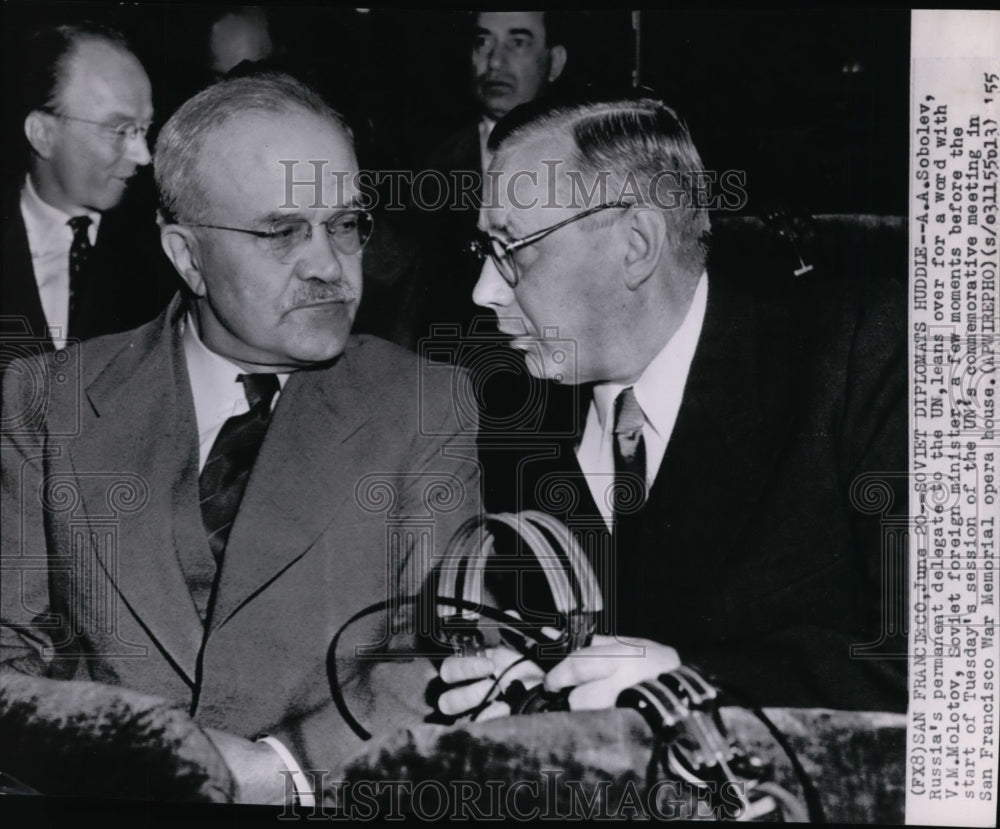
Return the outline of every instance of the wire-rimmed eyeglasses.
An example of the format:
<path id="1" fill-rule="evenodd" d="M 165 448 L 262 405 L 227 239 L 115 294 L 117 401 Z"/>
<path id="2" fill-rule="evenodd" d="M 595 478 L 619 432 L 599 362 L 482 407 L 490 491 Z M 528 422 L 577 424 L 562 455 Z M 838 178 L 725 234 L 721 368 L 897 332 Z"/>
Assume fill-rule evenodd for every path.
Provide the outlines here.
<path id="1" fill-rule="evenodd" d="M 609 202 L 587 209 L 551 226 L 541 229 L 521 238 L 506 241 L 479 229 L 476 230 L 475 235 L 466 245 L 467 252 L 482 266 L 488 255 L 502 277 L 511 288 L 518 286 L 520 277 L 513 253 L 538 241 L 559 229 L 583 218 L 604 210 L 614 208 L 630 208 L 632 204 L 621 202 Z"/>
<path id="2" fill-rule="evenodd" d="M 48 114 L 61 119 L 93 125 L 111 137 L 117 146 L 121 146 L 138 138 L 146 138 L 151 125 L 150 123 L 141 124 L 136 122 L 124 122 L 120 124 L 109 124 L 104 122 L 72 116 L 49 110 L 44 110 Z"/>
<path id="3" fill-rule="evenodd" d="M 356 209 L 339 213 L 328 220 L 314 224 L 302 218 L 291 217 L 273 221 L 266 230 L 249 229 L 206 223 L 179 222 L 184 226 L 207 228 L 241 233 L 268 240 L 272 255 L 279 261 L 284 262 L 292 256 L 298 248 L 312 238 L 313 228 L 321 225 L 325 227 L 328 241 L 341 253 L 349 255 L 359 252 L 371 237 L 374 225 L 374 218 L 367 210 Z"/>

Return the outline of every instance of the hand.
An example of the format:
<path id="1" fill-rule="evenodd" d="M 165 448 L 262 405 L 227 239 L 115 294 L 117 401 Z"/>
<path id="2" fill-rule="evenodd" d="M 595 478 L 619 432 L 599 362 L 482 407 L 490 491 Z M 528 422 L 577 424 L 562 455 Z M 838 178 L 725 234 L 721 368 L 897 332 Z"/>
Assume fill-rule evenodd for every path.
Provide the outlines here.
<path id="1" fill-rule="evenodd" d="M 451 656 L 443 661 L 440 671 L 440 677 L 446 684 L 465 683 L 444 693 L 439 697 L 437 706 L 442 713 L 452 716 L 464 714 L 479 707 L 494 688 L 494 694 L 501 693 L 514 679 L 519 679 L 529 688 L 540 683 L 544 673 L 535 663 L 527 661 L 514 665 L 523 656 L 512 649 L 501 647 L 487 649 L 484 656 Z M 506 702 L 494 700 L 473 717 L 473 721 L 479 722 L 510 714 L 510 709 Z M 501 677 L 498 685 L 496 677 Z"/>
<path id="2" fill-rule="evenodd" d="M 674 649 L 646 639 L 632 639 L 595 635 L 591 645 L 575 651 L 550 670 L 544 681 L 546 690 L 554 692 L 567 688 L 573 688 L 569 695 L 570 710 L 588 710 L 614 707 L 620 691 L 639 682 L 654 678 L 679 666 L 681 661 Z"/>
<path id="3" fill-rule="evenodd" d="M 286 776 L 280 772 L 285 768 L 278 754 L 267 743 L 256 743 L 226 732 L 205 728 L 205 732 L 221 755 L 229 768 L 237 787 L 236 803 L 267 805 L 283 805 L 286 801 Z"/>

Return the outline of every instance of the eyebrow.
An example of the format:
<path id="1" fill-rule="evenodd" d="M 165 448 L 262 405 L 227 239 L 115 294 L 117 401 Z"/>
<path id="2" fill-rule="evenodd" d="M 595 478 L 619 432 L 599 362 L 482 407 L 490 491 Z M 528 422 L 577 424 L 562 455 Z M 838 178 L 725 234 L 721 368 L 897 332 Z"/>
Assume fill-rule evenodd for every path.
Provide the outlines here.
<path id="1" fill-rule="evenodd" d="M 508 30 L 507 35 L 526 35 L 534 39 L 535 34 L 532 30 L 525 28 L 513 28 Z"/>
<path id="2" fill-rule="evenodd" d="M 251 220 L 254 224 L 265 227 L 276 222 L 294 220 L 309 220 L 299 213 L 293 213 L 278 211 L 273 211 Z M 353 211 L 365 209 L 362 204 L 362 199 L 360 195 L 355 195 L 351 200 L 348 206 L 337 208 L 331 208 L 334 212 L 331 219 L 340 214 Z"/>
<path id="3" fill-rule="evenodd" d="M 120 123 L 124 122 L 141 124 L 154 121 L 154 115 L 151 113 L 147 119 L 135 118 L 132 114 L 119 111 L 115 111 L 108 115 L 104 120 L 110 123 Z"/>

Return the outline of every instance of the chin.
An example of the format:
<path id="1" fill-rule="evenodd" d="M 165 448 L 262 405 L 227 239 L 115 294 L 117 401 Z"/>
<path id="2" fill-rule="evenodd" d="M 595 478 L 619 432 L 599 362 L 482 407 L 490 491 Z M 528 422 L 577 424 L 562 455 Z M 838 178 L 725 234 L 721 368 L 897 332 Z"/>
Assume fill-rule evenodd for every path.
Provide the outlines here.
<path id="1" fill-rule="evenodd" d="M 346 338 L 339 338 L 335 341 L 306 345 L 292 352 L 291 356 L 304 366 L 324 363 L 334 360 L 342 354 L 346 345 Z"/>
<path id="2" fill-rule="evenodd" d="M 533 377 L 540 380 L 546 380 L 558 383 L 565 383 L 568 379 L 566 375 L 567 370 L 564 365 L 558 365 L 546 359 L 540 357 L 536 354 L 529 351 L 524 353 L 526 367 L 529 374 Z"/>

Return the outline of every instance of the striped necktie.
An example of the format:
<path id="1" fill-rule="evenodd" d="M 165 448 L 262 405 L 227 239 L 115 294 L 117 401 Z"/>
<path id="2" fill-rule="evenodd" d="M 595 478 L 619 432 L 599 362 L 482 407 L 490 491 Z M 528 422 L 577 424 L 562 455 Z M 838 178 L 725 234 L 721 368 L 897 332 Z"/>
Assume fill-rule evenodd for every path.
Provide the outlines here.
<path id="1" fill-rule="evenodd" d="M 619 394 L 614 403 L 614 440 L 613 447 L 615 476 L 614 499 L 614 510 L 617 524 L 618 516 L 635 512 L 644 504 L 646 493 L 646 468 L 645 445 L 642 433 L 645 417 L 637 401 L 632 387 L 628 387 Z"/>
<path id="2" fill-rule="evenodd" d="M 221 565 L 224 550 L 255 460 L 265 435 L 271 415 L 271 403 L 279 388 L 277 374 L 241 374 L 236 379 L 243 384 L 250 409 L 246 413 L 229 418 L 223 425 L 213 444 L 199 479 L 201 510 L 211 549 L 217 565 Z"/>

